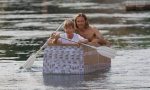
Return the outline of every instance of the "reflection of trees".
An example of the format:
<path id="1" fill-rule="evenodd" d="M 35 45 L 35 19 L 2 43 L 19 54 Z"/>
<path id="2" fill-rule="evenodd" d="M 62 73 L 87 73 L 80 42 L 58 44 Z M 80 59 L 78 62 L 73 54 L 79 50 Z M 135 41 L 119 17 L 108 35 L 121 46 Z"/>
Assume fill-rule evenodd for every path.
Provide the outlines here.
<path id="1" fill-rule="evenodd" d="M 44 39 L 42 38 L 38 39 L 33 39 L 35 40 L 31 39 L 21 40 L 15 41 L 11 44 L 0 44 L 0 50 L 4 50 L 6 52 L 2 55 L 0 56 L 4 57 L 18 57 L 18 60 L 25 60 L 29 57 L 31 53 L 35 52 L 40 47 L 41 43 L 42 43 L 46 42 L 42 40 Z M 45 38 L 44 40 L 46 40 Z"/>
<path id="2" fill-rule="evenodd" d="M 5 8 L 6 4 L 2 2 L 0 2 L 0 11 L 4 11 L 4 6 Z"/>
<path id="3" fill-rule="evenodd" d="M 17 0 L 13 2 L 6 2 L 7 5 L 8 6 L 3 9 L 6 11 L 10 11 L 23 10 L 28 10 L 32 9 L 31 4 L 32 3 L 28 2 L 29 0 L 26 1 L 22 0 Z"/>
<path id="4" fill-rule="evenodd" d="M 35 13 L 33 14 L 38 13 L 62 13 L 74 11 L 69 9 L 70 8 L 61 8 L 63 7 L 59 8 L 58 4 L 57 6 L 58 1 L 41 0 L 19 0 L 13 3 L 10 3 L 10 5 L 4 9 L 8 11 L 24 10 L 25 10 L 27 14 L 30 10 L 31 12 L 29 13 Z M 47 4 L 47 3 L 51 3 L 52 4 Z M 18 13 L 20 13 L 19 11 Z"/>
<path id="5" fill-rule="evenodd" d="M 89 1 L 99 3 L 106 3 L 104 4 L 108 3 L 112 3 L 110 4 L 115 3 L 120 3 L 124 1 L 127 1 L 125 0 L 87 0 Z"/>
<path id="6" fill-rule="evenodd" d="M 46 5 L 44 5 L 42 11 L 42 13 L 47 14 L 48 12 L 48 6 Z M 48 0 L 43 0 L 43 3 L 46 3 L 47 1 Z"/>
<path id="7" fill-rule="evenodd" d="M 112 30 L 114 29 L 110 30 L 109 34 L 112 35 L 112 38 L 114 35 L 114 39 L 112 39 L 112 43 L 116 45 L 116 47 L 123 48 L 130 48 L 134 49 L 135 48 L 148 47 L 150 43 L 149 41 L 150 37 L 148 37 L 150 34 L 150 33 L 149 29 L 138 27 L 121 27 L 123 28 L 119 28 Z"/>
<path id="8" fill-rule="evenodd" d="M 6 5 L 2 2 L 0 2 L 0 12 L 4 12 L 4 8 Z M 0 23 L 0 28 L 3 27 L 4 24 L 2 23 Z M 1 18 L 0 20 L 1 22 Z"/>

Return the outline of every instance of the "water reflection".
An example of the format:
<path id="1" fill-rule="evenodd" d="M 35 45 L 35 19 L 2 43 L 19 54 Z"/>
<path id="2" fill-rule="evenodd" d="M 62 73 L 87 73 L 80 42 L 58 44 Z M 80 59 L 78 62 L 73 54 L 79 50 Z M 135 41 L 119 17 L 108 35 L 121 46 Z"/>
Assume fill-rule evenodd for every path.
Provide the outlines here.
<path id="1" fill-rule="evenodd" d="M 60 87 L 75 87 L 79 82 L 84 81 L 84 76 L 82 75 L 43 75 L 44 83 L 46 86 L 51 86 L 58 87 L 62 86 Z"/>
<path id="2" fill-rule="evenodd" d="M 107 74 L 109 70 L 104 70 L 106 71 L 97 72 L 85 75 L 64 75 L 48 74 L 43 74 L 43 79 L 44 85 L 52 87 L 52 86 L 55 87 L 61 87 L 65 89 L 65 88 L 67 89 L 71 88 L 69 89 L 88 89 L 88 85 L 87 82 L 89 83 L 94 82 L 98 80 L 99 80 L 100 83 L 104 83 L 107 82 Z"/>

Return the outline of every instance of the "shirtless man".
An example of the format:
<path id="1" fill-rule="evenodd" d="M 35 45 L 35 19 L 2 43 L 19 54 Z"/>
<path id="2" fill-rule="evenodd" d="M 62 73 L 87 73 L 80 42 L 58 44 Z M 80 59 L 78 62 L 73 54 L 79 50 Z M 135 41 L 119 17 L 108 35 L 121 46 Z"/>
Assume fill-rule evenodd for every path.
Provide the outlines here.
<path id="1" fill-rule="evenodd" d="M 99 45 L 105 45 L 109 46 L 110 45 L 108 41 L 104 39 L 102 35 L 97 29 L 90 26 L 88 22 L 88 20 L 85 14 L 81 13 L 79 13 L 79 14 L 75 16 L 74 21 L 76 32 L 77 33 L 83 37 L 87 39 L 88 39 L 89 43 L 89 44 L 98 46 Z"/>

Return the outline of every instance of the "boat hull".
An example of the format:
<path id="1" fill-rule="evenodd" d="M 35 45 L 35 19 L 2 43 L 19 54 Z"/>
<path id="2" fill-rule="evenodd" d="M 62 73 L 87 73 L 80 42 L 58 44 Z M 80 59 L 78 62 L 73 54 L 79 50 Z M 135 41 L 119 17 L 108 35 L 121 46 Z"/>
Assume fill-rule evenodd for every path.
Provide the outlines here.
<path id="1" fill-rule="evenodd" d="M 86 74 L 97 71 L 98 70 L 102 70 L 106 69 L 111 66 L 111 62 L 110 58 L 105 57 L 101 55 L 94 49 L 86 46 L 82 46 L 68 45 L 52 45 L 45 48 L 44 52 L 43 69 L 43 73 L 48 74 L 50 73 L 55 74 Z"/>

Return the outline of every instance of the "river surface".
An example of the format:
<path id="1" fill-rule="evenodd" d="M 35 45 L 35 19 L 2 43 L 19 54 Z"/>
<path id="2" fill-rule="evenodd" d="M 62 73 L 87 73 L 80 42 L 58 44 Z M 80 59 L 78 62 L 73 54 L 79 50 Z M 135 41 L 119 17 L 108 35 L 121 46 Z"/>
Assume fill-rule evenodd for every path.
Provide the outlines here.
<path id="1" fill-rule="evenodd" d="M 150 11 L 125 11 L 125 4 L 129 2 L 130 0 L 0 0 L 0 90 L 64 90 L 103 90 L 125 90 L 123 89 L 132 90 L 150 90 L 150 26 Z M 72 18 L 78 13 L 84 12 L 88 17 L 91 25 L 97 27 L 104 36 L 106 38 L 112 43 L 112 47 L 117 50 L 117 55 L 112 61 L 111 66 L 108 70 L 87 75 L 42 75 L 42 52 L 39 56 L 35 62 L 31 70 L 20 70 L 19 68 L 31 54 L 39 49 L 45 42 L 51 33 L 55 31 L 56 29 L 65 19 Z M 139 0 L 132 0 L 133 1 L 141 1 Z"/>

